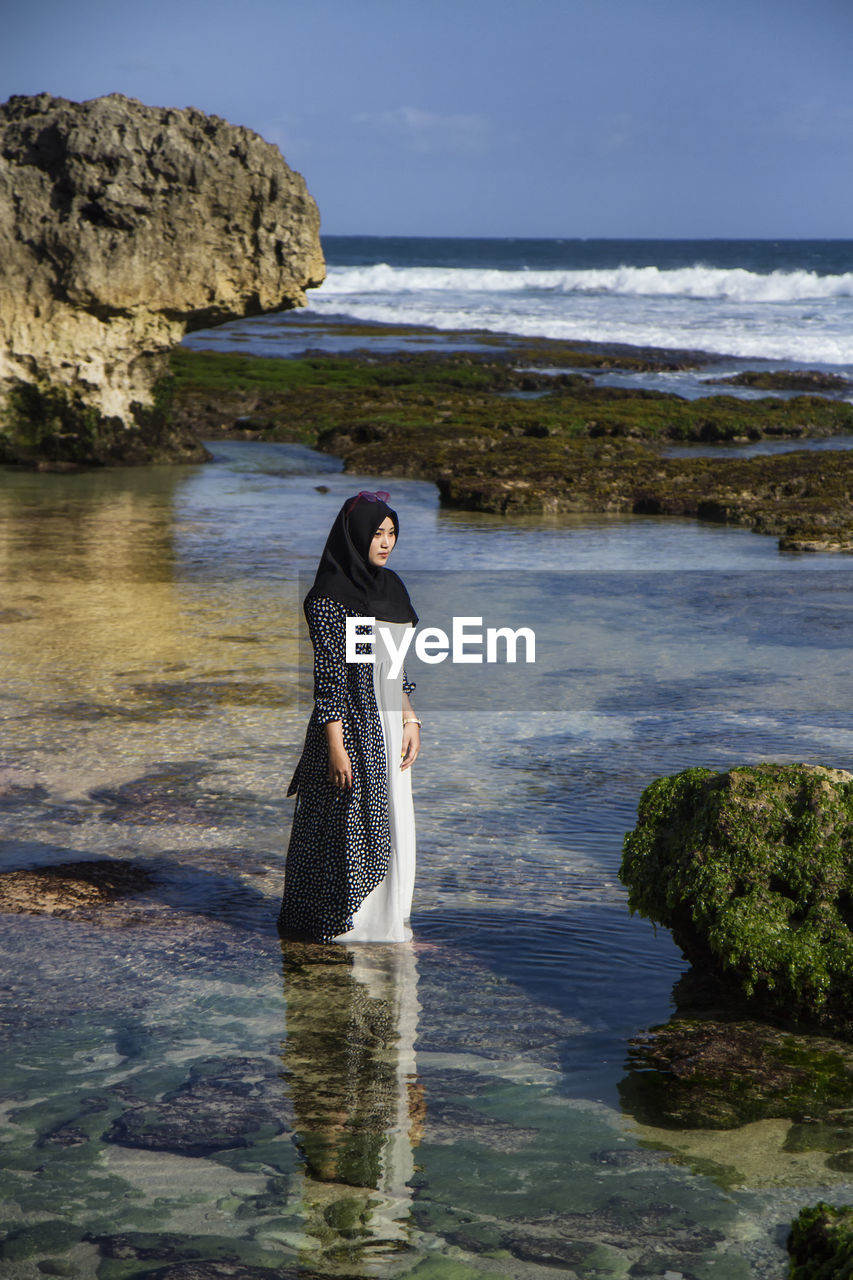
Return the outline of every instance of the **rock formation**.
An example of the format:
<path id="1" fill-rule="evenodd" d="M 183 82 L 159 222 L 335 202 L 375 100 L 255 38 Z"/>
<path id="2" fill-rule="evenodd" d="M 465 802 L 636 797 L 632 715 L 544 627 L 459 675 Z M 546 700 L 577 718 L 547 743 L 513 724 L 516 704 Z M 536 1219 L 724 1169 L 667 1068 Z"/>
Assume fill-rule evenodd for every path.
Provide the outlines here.
<path id="1" fill-rule="evenodd" d="M 853 774 L 820 766 L 768 763 L 717 774 L 700 767 L 654 781 L 641 795 L 637 828 L 626 836 L 620 877 L 629 889 L 629 907 L 670 929 L 677 944 L 696 968 L 729 986 L 735 999 L 746 998 L 778 1018 L 816 1024 L 853 1040 Z"/>
<path id="2" fill-rule="evenodd" d="M 0 113 L 0 458 L 54 457 L 80 461 L 122 460 L 151 428 L 160 379 L 167 369 L 167 354 L 186 332 L 240 317 L 304 305 L 304 291 L 325 278 L 317 208 L 301 176 L 290 169 L 277 149 L 249 130 L 193 109 L 158 109 L 117 94 L 80 103 L 44 95 L 11 97 Z M 159 433 L 167 454 L 176 444 L 163 435 Z"/>

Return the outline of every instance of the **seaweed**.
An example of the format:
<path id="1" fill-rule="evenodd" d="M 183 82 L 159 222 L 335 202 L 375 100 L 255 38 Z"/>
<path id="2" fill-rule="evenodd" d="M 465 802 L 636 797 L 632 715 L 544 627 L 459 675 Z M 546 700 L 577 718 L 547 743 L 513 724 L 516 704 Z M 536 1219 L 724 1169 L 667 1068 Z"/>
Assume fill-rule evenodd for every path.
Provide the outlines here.
<path id="1" fill-rule="evenodd" d="M 629 889 L 629 909 L 669 928 L 687 958 L 698 968 L 714 973 L 759 1009 L 823 1027 L 848 1039 L 853 1033 L 853 775 L 819 766 L 764 763 L 719 774 L 698 767 L 653 782 L 640 797 L 637 827 L 625 836 L 620 877 Z"/>

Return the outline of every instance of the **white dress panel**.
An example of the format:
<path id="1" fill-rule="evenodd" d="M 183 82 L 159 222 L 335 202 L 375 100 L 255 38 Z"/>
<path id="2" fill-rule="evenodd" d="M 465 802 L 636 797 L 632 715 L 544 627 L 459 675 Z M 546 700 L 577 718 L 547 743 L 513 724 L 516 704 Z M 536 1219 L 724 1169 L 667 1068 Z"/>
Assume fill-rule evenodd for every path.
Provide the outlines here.
<path id="1" fill-rule="evenodd" d="M 396 677 L 391 677 L 392 653 L 387 643 L 385 629 L 390 633 L 395 650 L 399 651 L 404 634 L 413 624 L 377 620 L 375 628 L 373 676 L 377 707 L 383 731 L 387 771 L 387 787 L 391 852 L 388 870 L 384 878 L 365 898 L 354 915 L 352 929 L 336 937 L 336 941 L 351 942 L 371 941 L 404 942 L 412 940 L 412 932 L 407 922 L 410 915 L 415 880 L 416 848 L 411 769 L 401 770 L 402 744 L 402 665 Z"/>

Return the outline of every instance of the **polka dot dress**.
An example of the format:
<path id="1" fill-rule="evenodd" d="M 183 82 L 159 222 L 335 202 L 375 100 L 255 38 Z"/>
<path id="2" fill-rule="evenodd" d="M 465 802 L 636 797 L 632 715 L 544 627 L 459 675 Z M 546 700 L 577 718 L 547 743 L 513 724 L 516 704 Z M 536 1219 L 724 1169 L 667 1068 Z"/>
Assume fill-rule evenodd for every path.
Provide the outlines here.
<path id="1" fill-rule="evenodd" d="M 391 851 L 384 735 L 376 701 L 372 663 L 345 663 L 346 618 L 365 616 L 330 598 L 310 598 L 304 606 L 314 653 L 314 709 L 308 725 L 302 754 L 287 793 L 297 797 L 286 864 L 284 894 L 278 923 L 282 931 L 326 942 L 352 929 L 354 912 L 386 875 Z M 324 724 L 337 720 L 342 722 L 344 745 L 353 766 L 352 789 L 340 790 L 328 781 L 328 749 Z M 403 676 L 403 688 L 408 694 L 415 688 Z M 369 633 L 369 626 L 356 626 L 356 635 Z"/>

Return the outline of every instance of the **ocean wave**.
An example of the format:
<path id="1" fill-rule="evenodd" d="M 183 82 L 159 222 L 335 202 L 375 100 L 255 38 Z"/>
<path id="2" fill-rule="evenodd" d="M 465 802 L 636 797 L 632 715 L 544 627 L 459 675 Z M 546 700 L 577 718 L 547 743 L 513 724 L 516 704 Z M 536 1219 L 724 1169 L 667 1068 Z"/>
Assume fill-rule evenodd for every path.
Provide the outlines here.
<path id="1" fill-rule="evenodd" d="M 441 331 L 487 331 L 533 338 L 698 350 L 733 357 L 766 359 L 807 364 L 853 366 L 853 334 L 849 325 L 828 329 L 819 323 L 812 326 L 803 314 L 781 326 L 769 317 L 767 325 L 756 325 L 754 315 L 746 317 L 733 312 L 723 315 L 719 307 L 700 317 L 675 304 L 660 311 L 652 310 L 653 304 L 638 304 L 627 314 L 603 313 L 597 308 L 582 308 L 576 313 L 554 312 L 525 314 L 521 311 L 487 304 L 467 307 L 448 301 L 441 309 L 429 305 L 429 300 L 420 297 L 394 298 L 324 299 L 315 295 L 309 297 L 309 311 L 331 318 L 346 315 L 349 319 L 365 323 L 423 326 Z"/>
<path id="2" fill-rule="evenodd" d="M 567 294 L 726 300 L 735 302 L 780 303 L 853 297 L 853 272 L 824 276 L 808 270 L 776 271 L 762 274 L 739 268 L 716 268 L 700 264 L 672 269 L 624 266 L 605 269 L 567 270 L 506 270 L 481 268 L 401 267 L 381 263 L 358 267 L 330 267 L 327 279 L 319 291 L 321 296 L 336 298 L 383 294 Z"/>

